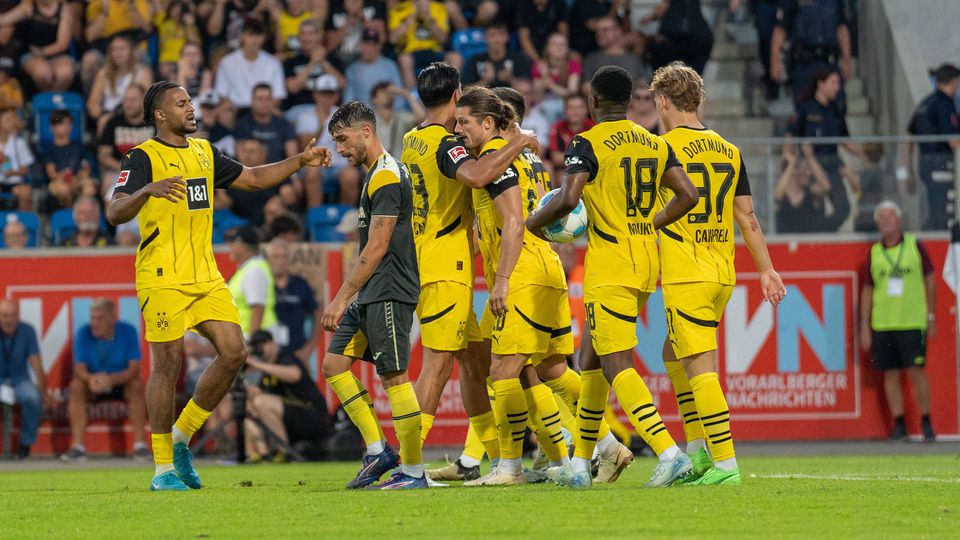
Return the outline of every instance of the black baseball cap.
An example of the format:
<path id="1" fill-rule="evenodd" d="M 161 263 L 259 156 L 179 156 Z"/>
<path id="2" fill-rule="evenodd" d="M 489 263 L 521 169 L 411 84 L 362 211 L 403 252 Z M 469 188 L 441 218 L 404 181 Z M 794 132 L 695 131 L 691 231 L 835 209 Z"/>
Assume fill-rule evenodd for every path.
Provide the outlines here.
<path id="1" fill-rule="evenodd" d="M 929 72 L 936 80 L 937 84 L 943 84 L 948 83 L 960 77 L 960 70 L 955 65 L 948 63 L 944 63 Z"/>
<path id="2" fill-rule="evenodd" d="M 230 242 L 241 242 L 255 250 L 259 249 L 260 240 L 260 236 L 257 230 L 254 227 L 246 226 L 234 230 L 227 234 L 227 240 Z"/>
<path id="3" fill-rule="evenodd" d="M 247 344 L 251 349 L 255 349 L 263 344 L 268 342 L 273 341 L 273 337 L 271 333 L 266 330 L 260 329 L 253 332 L 249 338 Z"/>

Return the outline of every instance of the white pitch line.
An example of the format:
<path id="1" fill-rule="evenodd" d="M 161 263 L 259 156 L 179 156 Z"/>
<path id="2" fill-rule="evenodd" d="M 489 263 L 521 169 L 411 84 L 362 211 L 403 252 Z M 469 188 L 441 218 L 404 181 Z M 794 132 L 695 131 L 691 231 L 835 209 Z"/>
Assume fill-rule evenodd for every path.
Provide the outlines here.
<path id="1" fill-rule="evenodd" d="M 798 474 L 750 474 L 750 478 L 779 479 L 800 479 L 823 480 L 846 481 L 887 481 L 891 480 L 915 482 L 950 483 L 960 483 L 960 478 L 943 478 L 929 477 L 907 476 L 879 476 L 875 477 L 861 476 L 837 475 L 820 475 Z"/>

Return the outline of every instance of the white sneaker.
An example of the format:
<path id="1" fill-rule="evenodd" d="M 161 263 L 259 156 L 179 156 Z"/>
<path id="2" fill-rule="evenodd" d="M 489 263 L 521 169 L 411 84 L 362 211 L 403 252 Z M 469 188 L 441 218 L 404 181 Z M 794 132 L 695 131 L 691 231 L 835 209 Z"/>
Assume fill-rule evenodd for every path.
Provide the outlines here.
<path id="1" fill-rule="evenodd" d="M 653 475 L 650 481 L 644 487 L 667 487 L 677 480 L 683 477 L 692 470 L 692 464 L 689 458 L 686 454 L 679 452 L 676 457 L 671 460 L 659 462 L 654 469 Z"/>
<path id="2" fill-rule="evenodd" d="M 526 484 L 527 480 L 523 473 L 513 475 L 502 472 L 495 468 L 494 470 L 478 479 L 470 481 L 464 483 L 464 486 L 472 487 L 477 486 L 512 485 Z"/>

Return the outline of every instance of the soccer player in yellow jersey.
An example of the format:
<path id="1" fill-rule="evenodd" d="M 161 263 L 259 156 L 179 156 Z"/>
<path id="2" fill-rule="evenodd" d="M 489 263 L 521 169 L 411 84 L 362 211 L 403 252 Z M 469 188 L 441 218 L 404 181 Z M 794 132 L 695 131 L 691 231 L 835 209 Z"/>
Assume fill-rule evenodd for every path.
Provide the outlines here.
<path id="1" fill-rule="evenodd" d="M 675 390 L 684 426 L 687 449 L 693 463 L 693 473 L 680 482 L 696 484 L 740 484 L 742 480 L 735 458 L 729 412 L 717 373 L 717 347 L 716 330 L 735 283 L 733 223 L 737 223 L 759 273 L 762 297 L 776 307 L 786 293 L 781 279 L 773 267 L 760 226 L 754 213 L 748 177 L 739 149 L 702 124 L 696 114 L 704 96 L 703 80 L 692 68 L 678 62 L 657 70 L 651 86 L 660 118 L 668 133 L 663 137 L 671 146 L 700 193 L 699 203 L 684 218 L 660 230 L 662 283 L 668 328 L 668 335 L 663 347 L 663 358 Z M 666 194 L 660 190 L 660 201 L 665 202 Z"/>
<path id="2" fill-rule="evenodd" d="M 156 124 L 157 136 L 126 153 L 106 215 L 110 224 L 117 225 L 138 218 L 141 239 L 136 258 L 136 286 L 153 359 L 146 394 L 156 469 L 150 490 L 183 490 L 201 488 L 201 481 L 192 464 L 189 441 L 229 389 L 248 356 L 239 324 L 239 314 L 215 262 L 212 246 L 213 189 L 230 187 L 250 191 L 269 189 L 304 167 L 329 165 L 330 152 L 311 143 L 303 153 L 277 163 L 250 168 L 224 156 L 206 140 L 186 137 L 197 130 L 193 104 L 186 91 L 170 81 L 160 81 L 149 88 L 144 97 L 145 122 Z M 174 425 L 175 386 L 183 358 L 183 334 L 192 328 L 210 340 L 218 352 L 218 358 L 204 371 L 193 396 Z"/>
<path id="3" fill-rule="evenodd" d="M 419 266 L 421 291 L 417 307 L 423 350 L 423 365 L 415 386 L 422 417 L 421 437 L 425 441 L 431 428 L 442 391 L 451 374 L 454 359 L 460 364 L 460 382 L 464 407 L 491 460 L 499 456 L 496 425 L 487 395 L 488 355 L 482 352 L 482 339 L 473 309 L 473 253 L 471 245 L 472 226 L 474 221 L 470 188 L 484 186 L 500 177 L 526 144 L 535 144 L 535 138 L 520 134 L 518 129 L 510 131 L 511 142 L 503 148 L 477 159 L 470 155 L 459 139 L 454 134 L 456 101 L 460 96 L 460 71 L 452 65 L 436 61 L 420 72 L 418 79 L 418 93 L 428 111 L 425 120 L 405 135 L 401 159 L 410 173 L 414 191 L 413 228 Z M 457 463 L 432 477 L 448 480 L 471 480 L 479 477 L 479 461 L 466 456 L 467 463 Z"/>
<path id="4" fill-rule="evenodd" d="M 579 431 L 573 464 L 547 471 L 551 478 L 564 486 L 590 487 L 589 465 L 596 443 L 593 433 L 602 418 L 611 385 L 635 429 L 660 459 L 648 487 L 668 486 L 692 468 L 687 456 L 679 450 L 659 416 L 651 394 L 633 366 L 633 350 L 637 343 L 636 320 L 650 293 L 654 292 L 659 272 L 656 231 L 680 218 L 696 204 L 698 194 L 667 143 L 625 117 L 633 86 L 632 76 L 621 67 L 606 66 L 597 71 L 590 84 L 589 107 L 597 125 L 572 139 L 565 157 L 566 170 L 560 193 L 526 221 L 527 230 L 540 235 L 543 227 L 573 210 L 583 195 L 590 225 L 585 265 L 584 292 L 589 331 L 595 355 L 581 359 L 582 390 L 578 409 Z M 654 212 L 657 192 L 663 186 L 676 194 L 659 212 Z"/>

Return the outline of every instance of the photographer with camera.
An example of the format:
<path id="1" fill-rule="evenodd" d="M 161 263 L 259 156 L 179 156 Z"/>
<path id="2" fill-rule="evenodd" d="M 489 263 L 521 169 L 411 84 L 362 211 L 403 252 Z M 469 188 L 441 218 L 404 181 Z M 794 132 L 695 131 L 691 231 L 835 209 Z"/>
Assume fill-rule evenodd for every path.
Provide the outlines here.
<path id="1" fill-rule="evenodd" d="M 257 386 L 248 385 L 247 411 L 249 416 L 245 421 L 246 445 L 249 462 L 258 462 L 271 455 L 275 461 L 284 461 L 286 453 L 272 444 L 261 425 L 283 442 L 292 446 L 300 453 L 311 459 L 319 459 L 330 431 L 330 421 L 325 400 L 308 373 L 307 369 L 294 354 L 282 351 L 269 332 L 258 329 L 250 338 L 248 342 L 250 353 L 244 378 L 248 381 L 257 376 L 261 377 Z"/>

